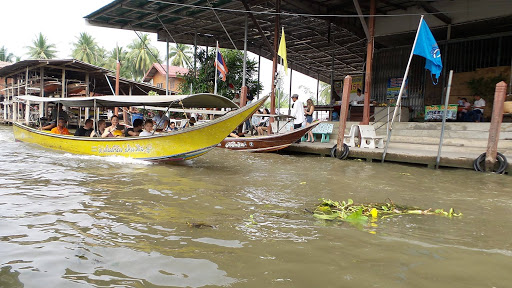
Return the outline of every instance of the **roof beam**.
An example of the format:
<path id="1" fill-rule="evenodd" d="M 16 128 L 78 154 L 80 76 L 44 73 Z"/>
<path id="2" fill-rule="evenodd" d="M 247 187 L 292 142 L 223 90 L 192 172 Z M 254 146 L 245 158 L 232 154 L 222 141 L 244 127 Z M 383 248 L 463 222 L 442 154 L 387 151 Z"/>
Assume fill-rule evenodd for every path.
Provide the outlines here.
<path id="1" fill-rule="evenodd" d="M 421 2 L 419 5 L 428 13 L 433 14 L 433 16 L 434 16 L 446 24 L 451 24 L 452 22 L 451 18 L 449 17 L 445 14 L 441 12 L 430 4 L 425 2 Z"/>
<path id="2" fill-rule="evenodd" d="M 368 28 L 365 20 L 362 13 L 358 0 L 353 0 L 354 5 L 358 14 L 364 31 L 367 39 L 370 41 L 370 36 Z"/>
<path id="3" fill-rule="evenodd" d="M 251 11 L 251 9 L 247 3 L 246 0 L 242 0 L 242 2 L 246 10 L 246 11 L 250 12 L 248 14 L 251 19 L 253 23 L 256 27 L 258 31 L 259 31 L 264 43 L 271 52 L 272 50 L 272 54 L 273 58 L 275 56 L 275 52 L 271 44 L 267 38 L 265 34 L 257 21 L 257 20 Z"/>

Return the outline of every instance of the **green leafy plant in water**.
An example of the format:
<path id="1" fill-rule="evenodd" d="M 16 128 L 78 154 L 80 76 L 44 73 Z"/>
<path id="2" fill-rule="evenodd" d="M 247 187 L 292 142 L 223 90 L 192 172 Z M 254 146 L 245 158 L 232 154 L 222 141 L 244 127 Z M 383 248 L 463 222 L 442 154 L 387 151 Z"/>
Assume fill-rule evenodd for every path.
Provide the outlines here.
<path id="1" fill-rule="evenodd" d="M 254 219 L 254 215 L 251 214 L 249 217 L 249 223 L 246 224 L 246 226 L 256 225 L 258 224 Z"/>
<path id="2" fill-rule="evenodd" d="M 319 219 L 334 221 L 335 220 L 339 220 L 348 222 L 356 226 L 361 226 L 367 223 L 369 218 L 375 219 L 390 217 L 398 215 L 410 214 L 423 215 L 437 215 L 449 217 L 458 217 L 462 216 L 462 213 L 455 213 L 452 207 L 447 213 L 442 209 L 437 209 L 432 211 L 432 209 L 421 209 L 417 207 L 398 205 L 389 200 L 389 202 L 383 203 L 354 204 L 352 199 L 340 202 L 327 199 L 320 199 L 321 203 L 316 208 L 313 213 L 313 216 Z"/>

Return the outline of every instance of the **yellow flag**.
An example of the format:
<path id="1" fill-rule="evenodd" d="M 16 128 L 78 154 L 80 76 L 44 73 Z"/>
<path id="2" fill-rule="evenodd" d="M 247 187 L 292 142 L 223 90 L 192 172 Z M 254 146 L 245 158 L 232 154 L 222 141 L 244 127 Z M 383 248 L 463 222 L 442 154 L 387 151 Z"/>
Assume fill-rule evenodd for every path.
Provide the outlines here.
<path id="1" fill-rule="evenodd" d="M 288 75 L 287 55 L 286 50 L 286 44 L 285 40 L 284 27 L 282 29 L 282 34 L 278 51 L 278 55 L 283 59 L 283 63 L 286 75 Z"/>

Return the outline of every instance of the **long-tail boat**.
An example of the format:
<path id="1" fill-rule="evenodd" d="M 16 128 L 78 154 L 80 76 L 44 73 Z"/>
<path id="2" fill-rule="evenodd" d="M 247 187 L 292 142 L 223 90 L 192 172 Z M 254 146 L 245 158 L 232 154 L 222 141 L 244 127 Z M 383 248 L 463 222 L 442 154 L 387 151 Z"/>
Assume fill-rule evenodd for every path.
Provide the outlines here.
<path id="1" fill-rule="evenodd" d="M 37 144 L 44 147 L 76 154 L 104 156 L 119 156 L 152 161 L 174 161 L 187 160 L 203 155 L 215 147 L 234 129 L 257 110 L 267 97 L 262 98 L 247 106 L 231 111 L 216 119 L 203 124 L 190 127 L 177 131 L 142 137 L 96 138 L 74 136 L 53 134 L 18 123 L 13 123 L 13 130 L 16 141 L 20 141 Z M 22 101 L 28 101 L 32 104 L 47 102 L 61 103 L 67 107 L 91 107 L 96 111 L 96 107 L 156 106 L 178 108 L 239 108 L 232 101 L 222 96 L 207 93 L 191 95 L 153 96 L 130 96 L 126 97 L 114 96 L 81 97 L 63 98 L 47 98 L 27 95 L 16 97 Z"/>
<path id="2" fill-rule="evenodd" d="M 277 133 L 269 135 L 245 137 L 227 137 L 219 143 L 218 147 L 239 151 L 256 152 L 268 152 L 275 151 L 286 148 L 295 142 L 320 123 L 320 121 L 318 121 L 309 126 L 281 133 Z"/>

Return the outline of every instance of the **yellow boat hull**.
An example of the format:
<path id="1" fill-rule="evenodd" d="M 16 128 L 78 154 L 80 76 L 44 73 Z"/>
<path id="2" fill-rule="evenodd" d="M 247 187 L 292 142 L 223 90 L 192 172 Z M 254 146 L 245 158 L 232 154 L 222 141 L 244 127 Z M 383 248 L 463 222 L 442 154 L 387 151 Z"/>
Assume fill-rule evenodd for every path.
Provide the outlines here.
<path id="1" fill-rule="evenodd" d="M 45 131 L 41 131 L 23 125 L 19 123 L 14 123 L 13 128 L 14 138 L 18 141 L 37 144 L 44 147 L 76 154 L 103 156 L 120 156 L 137 159 L 155 161 L 179 161 L 191 159 L 203 155 L 215 147 L 231 132 L 258 109 L 267 97 L 264 97 L 247 106 L 229 113 L 217 119 L 176 132 L 157 134 L 152 136 L 142 137 L 98 138 L 93 138 L 53 134 Z"/>

